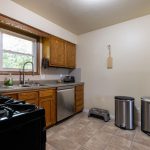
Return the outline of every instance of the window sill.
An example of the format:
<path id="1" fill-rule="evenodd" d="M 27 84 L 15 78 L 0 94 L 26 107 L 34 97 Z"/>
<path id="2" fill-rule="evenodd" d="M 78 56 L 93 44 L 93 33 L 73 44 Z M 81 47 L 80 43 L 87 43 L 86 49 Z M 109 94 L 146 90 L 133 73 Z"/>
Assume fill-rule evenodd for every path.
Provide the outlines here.
<path id="1" fill-rule="evenodd" d="M 20 75 L 20 72 L 18 71 L 0 71 L 0 75 L 9 75 L 11 73 L 13 75 Z M 27 75 L 32 75 L 32 72 L 24 72 L 26 76 Z M 40 75 L 40 72 L 34 72 L 34 75 Z"/>

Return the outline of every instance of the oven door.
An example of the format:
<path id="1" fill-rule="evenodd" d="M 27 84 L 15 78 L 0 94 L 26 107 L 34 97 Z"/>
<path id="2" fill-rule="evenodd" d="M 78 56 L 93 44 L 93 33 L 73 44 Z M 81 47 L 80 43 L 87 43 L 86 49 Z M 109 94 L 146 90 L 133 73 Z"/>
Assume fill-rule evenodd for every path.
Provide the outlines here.
<path id="1" fill-rule="evenodd" d="M 22 115 L 9 119 L 1 121 L 0 122 L 0 149 L 3 150 L 45 150 L 46 139 L 45 120 L 43 113 L 39 112 L 36 111 L 36 112 L 29 113 L 24 115 Z"/>

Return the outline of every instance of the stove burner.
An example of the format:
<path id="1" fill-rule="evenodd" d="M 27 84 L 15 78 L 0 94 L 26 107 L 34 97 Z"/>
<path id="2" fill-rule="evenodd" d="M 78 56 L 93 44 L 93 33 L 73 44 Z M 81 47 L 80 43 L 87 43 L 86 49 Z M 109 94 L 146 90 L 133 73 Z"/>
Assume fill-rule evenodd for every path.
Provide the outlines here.
<path id="1" fill-rule="evenodd" d="M 6 96 L 0 96 L 0 120 L 4 119 L 5 118 L 11 118 L 11 117 L 25 113 L 27 113 L 35 110 L 36 108 L 37 110 L 37 106 L 30 104 L 26 104 L 25 101 L 13 99 L 13 98 Z"/>
<path id="2" fill-rule="evenodd" d="M 5 109 L 1 109 L 3 110 L 0 110 L 0 118 L 8 116 L 7 115 L 7 111 Z"/>
<path id="3" fill-rule="evenodd" d="M 32 111 L 36 109 L 37 107 L 35 105 L 27 104 L 7 104 L 8 107 L 15 111 L 26 112 Z"/>

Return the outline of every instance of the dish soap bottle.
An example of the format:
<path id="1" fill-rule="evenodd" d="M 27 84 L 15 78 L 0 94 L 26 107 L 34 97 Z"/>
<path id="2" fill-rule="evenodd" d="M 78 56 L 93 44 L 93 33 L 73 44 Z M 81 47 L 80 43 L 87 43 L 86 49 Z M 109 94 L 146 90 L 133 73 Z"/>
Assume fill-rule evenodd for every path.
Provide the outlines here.
<path id="1" fill-rule="evenodd" d="M 13 86 L 13 79 L 11 73 L 9 75 L 9 86 Z"/>
<path id="2" fill-rule="evenodd" d="M 9 75 L 9 78 L 5 78 L 4 83 L 4 85 L 9 86 L 13 86 L 13 79 L 11 75 L 11 72 Z"/>

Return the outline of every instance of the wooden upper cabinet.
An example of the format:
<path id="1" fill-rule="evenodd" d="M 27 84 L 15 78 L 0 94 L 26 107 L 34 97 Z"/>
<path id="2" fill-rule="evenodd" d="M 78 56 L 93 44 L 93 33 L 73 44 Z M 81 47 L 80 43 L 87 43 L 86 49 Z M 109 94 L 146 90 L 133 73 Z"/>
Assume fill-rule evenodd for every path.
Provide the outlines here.
<path id="1" fill-rule="evenodd" d="M 64 67 L 65 65 L 65 47 L 64 40 L 61 39 L 53 36 L 51 36 L 50 49 L 50 61 L 51 65 L 60 67 Z"/>
<path id="2" fill-rule="evenodd" d="M 66 54 L 65 52 L 66 56 L 66 60 L 65 58 L 66 62 L 66 67 L 71 68 L 75 68 L 76 64 L 76 45 L 68 42 L 65 42 L 65 46 Z"/>
<path id="3" fill-rule="evenodd" d="M 42 45 L 43 43 L 43 57 L 48 59 L 49 61 L 49 66 L 60 67 L 71 68 L 75 68 L 76 51 L 76 47 L 75 44 L 73 44 L 57 37 L 53 36 L 48 36 L 50 37 L 43 38 Z"/>
<path id="4" fill-rule="evenodd" d="M 43 49 L 42 54 L 43 56 L 41 57 L 48 58 L 46 59 L 50 60 L 50 36 L 46 38 L 43 38 L 42 41 L 42 45 Z M 50 63 L 50 62 L 49 61 L 49 63 Z"/>

